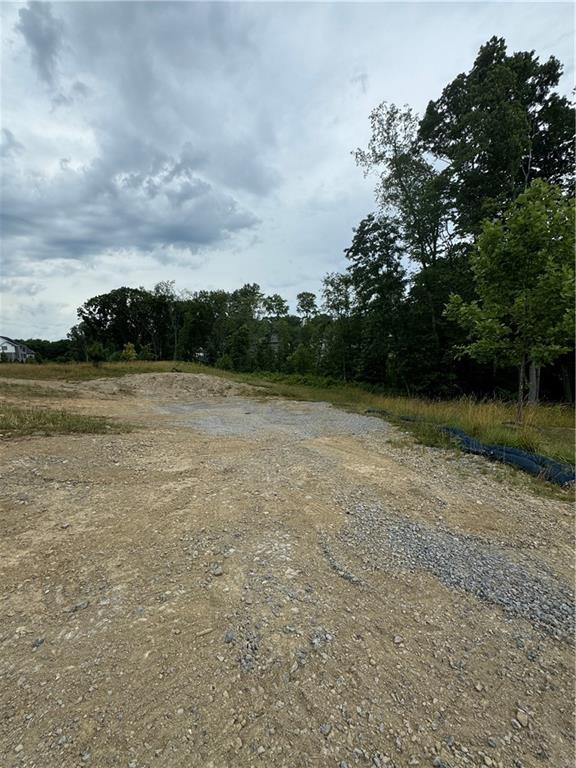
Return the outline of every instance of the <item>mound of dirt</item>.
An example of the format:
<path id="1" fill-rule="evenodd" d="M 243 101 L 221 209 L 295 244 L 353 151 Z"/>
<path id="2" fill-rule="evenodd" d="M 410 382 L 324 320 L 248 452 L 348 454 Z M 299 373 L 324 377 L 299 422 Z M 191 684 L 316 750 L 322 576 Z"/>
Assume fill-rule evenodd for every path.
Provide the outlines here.
<path id="1" fill-rule="evenodd" d="M 237 384 L 214 376 L 202 374 L 175 373 L 168 373 L 130 374 L 120 378 L 108 379 L 95 379 L 81 384 L 79 388 L 83 390 L 108 395 L 137 395 L 155 398 L 173 398 L 177 399 L 188 398 L 225 397 L 246 394 L 254 388 L 244 385 Z"/>

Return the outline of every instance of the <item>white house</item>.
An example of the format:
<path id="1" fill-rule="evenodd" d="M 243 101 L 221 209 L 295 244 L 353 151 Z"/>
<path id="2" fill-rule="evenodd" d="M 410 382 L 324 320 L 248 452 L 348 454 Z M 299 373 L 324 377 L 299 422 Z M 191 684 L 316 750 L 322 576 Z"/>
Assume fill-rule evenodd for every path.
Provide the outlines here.
<path id="1" fill-rule="evenodd" d="M 35 353 L 25 345 L 15 341 L 7 337 L 0 336 L 0 360 L 6 360 L 10 362 L 26 362 L 35 358 Z"/>

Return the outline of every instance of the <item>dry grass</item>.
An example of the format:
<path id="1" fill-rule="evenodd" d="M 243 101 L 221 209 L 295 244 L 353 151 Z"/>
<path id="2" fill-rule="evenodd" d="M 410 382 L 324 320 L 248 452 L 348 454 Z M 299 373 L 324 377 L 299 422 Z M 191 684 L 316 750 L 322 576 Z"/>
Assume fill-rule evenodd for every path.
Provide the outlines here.
<path id="1" fill-rule="evenodd" d="M 213 371 L 207 367 L 196 363 L 164 361 L 155 362 L 139 361 L 106 363 L 96 366 L 90 363 L 46 363 L 38 364 L 0 363 L 0 379 L 23 379 L 80 381 L 108 377 L 117 377 L 132 373 L 151 373 L 170 372 L 176 367 L 179 371 L 193 373 Z"/>
<path id="2" fill-rule="evenodd" d="M 32 435 L 41 435 L 91 433 L 102 434 L 117 432 L 125 432 L 130 430 L 130 426 L 111 421 L 103 417 L 80 415 L 61 410 L 15 405 L 4 402 L 0 406 L 0 438 L 9 438 Z"/>

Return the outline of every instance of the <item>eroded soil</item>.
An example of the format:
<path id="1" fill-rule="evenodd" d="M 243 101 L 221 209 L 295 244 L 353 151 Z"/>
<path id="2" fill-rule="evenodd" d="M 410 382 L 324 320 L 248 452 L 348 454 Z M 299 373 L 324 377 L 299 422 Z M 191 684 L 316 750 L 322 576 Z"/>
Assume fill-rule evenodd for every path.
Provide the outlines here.
<path id="1" fill-rule="evenodd" d="M 0 766 L 60 767 L 245 766 L 396 766 L 567 768 L 573 764 L 573 518 L 570 503 L 536 497 L 482 460 L 418 446 L 382 420 L 337 411 L 323 404 L 270 401 L 256 391 L 185 377 L 180 385 L 167 373 L 155 381 L 49 385 L 68 392 L 69 409 L 120 418 L 136 425 L 134 433 L 13 439 L 2 443 L 0 659 Z"/>

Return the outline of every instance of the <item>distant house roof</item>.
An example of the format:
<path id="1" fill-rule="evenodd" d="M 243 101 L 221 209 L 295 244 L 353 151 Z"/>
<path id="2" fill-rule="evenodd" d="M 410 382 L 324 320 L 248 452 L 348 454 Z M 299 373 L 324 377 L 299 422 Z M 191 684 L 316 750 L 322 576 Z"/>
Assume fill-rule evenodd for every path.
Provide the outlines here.
<path id="1" fill-rule="evenodd" d="M 4 340 L 13 345 L 19 347 L 28 353 L 33 354 L 35 354 L 33 350 L 32 350 L 24 344 L 5 336 L 0 336 L 0 340 Z"/>

